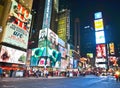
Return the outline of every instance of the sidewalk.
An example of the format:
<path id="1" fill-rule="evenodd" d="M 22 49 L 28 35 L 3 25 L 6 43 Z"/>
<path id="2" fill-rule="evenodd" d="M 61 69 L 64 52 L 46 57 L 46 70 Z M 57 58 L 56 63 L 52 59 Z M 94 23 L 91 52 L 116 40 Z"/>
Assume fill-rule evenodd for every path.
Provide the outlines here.
<path id="1" fill-rule="evenodd" d="M 67 78 L 65 77 L 59 77 L 55 76 L 53 77 L 49 76 L 48 78 L 42 77 L 37 77 L 39 78 L 35 77 L 18 77 L 20 78 L 16 77 L 18 78 L 14 77 L 9 78 L 11 77 L 9 77 L 0 79 L 0 81 L 18 81 L 23 80 L 36 79 L 56 79 Z"/>

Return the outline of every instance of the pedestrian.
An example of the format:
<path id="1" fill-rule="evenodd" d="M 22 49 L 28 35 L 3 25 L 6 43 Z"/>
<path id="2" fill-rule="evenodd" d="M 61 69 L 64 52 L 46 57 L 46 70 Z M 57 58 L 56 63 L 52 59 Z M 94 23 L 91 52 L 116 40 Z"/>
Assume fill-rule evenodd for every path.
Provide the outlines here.
<path id="1" fill-rule="evenodd" d="M 1 67 L 0 68 L 0 77 L 3 78 L 3 71 Z"/>

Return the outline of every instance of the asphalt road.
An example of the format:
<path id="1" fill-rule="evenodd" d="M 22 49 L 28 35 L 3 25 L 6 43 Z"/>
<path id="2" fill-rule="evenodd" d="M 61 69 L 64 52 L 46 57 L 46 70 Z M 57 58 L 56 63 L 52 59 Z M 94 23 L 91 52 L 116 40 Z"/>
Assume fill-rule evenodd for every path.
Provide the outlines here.
<path id="1" fill-rule="evenodd" d="M 0 88 L 120 88 L 120 82 L 116 82 L 114 78 L 112 77 L 97 77 L 92 75 L 90 76 L 81 77 L 67 78 L 51 78 L 45 79 L 47 78 L 19 78 L 7 79 L 0 81 Z"/>

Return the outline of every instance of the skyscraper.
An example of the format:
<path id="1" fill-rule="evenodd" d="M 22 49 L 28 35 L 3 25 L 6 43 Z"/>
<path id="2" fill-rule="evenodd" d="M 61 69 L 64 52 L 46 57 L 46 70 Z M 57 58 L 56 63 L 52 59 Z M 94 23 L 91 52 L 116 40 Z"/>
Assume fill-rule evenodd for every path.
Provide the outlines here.
<path id="1" fill-rule="evenodd" d="M 80 52 L 80 23 L 79 18 L 75 18 L 74 25 L 74 32 L 73 30 L 74 34 L 73 32 L 74 36 L 73 34 L 74 38 L 73 43 L 74 41 L 73 46 L 74 44 L 74 49 L 79 56 Z"/>
<path id="2" fill-rule="evenodd" d="M 39 29 L 40 31 L 43 27 L 43 23 L 45 28 L 46 23 L 45 25 L 45 22 L 51 21 L 49 22 L 50 24 L 49 25 L 50 29 L 56 33 L 57 31 L 57 22 L 58 18 L 57 20 L 58 6 L 58 1 L 60 0 L 52 0 L 52 4 L 50 5 L 51 9 L 50 8 L 51 12 L 51 16 L 47 16 L 50 17 L 49 20 L 43 17 L 46 17 L 43 15 L 47 14 L 45 13 L 46 9 L 45 10 L 46 1 L 50 1 L 48 0 L 36 0 L 38 1 L 34 0 L 33 3 L 32 11 L 33 13 L 33 18 L 31 30 L 31 33 L 29 41 L 31 41 L 29 42 L 33 41 L 35 42 L 30 45 L 31 48 L 36 47 L 37 47 L 38 43 Z"/>

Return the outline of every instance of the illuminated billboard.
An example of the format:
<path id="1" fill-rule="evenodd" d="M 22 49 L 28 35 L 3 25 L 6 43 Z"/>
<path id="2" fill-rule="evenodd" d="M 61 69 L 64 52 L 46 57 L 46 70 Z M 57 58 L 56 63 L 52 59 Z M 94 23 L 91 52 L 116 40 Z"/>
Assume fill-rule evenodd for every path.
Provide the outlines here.
<path id="1" fill-rule="evenodd" d="M 89 58 L 93 58 L 93 53 L 87 53 L 87 57 Z"/>
<path id="2" fill-rule="evenodd" d="M 52 30 L 45 28 L 47 29 L 44 29 L 40 30 L 39 35 L 38 47 L 47 47 L 47 46 L 53 49 L 56 49 L 57 50 L 58 41 L 58 37 Z"/>
<path id="3" fill-rule="evenodd" d="M 104 30 L 103 21 L 103 19 L 97 19 L 99 20 L 94 20 L 95 30 L 95 31 Z"/>
<path id="4" fill-rule="evenodd" d="M 67 30 L 67 20 L 66 22 L 67 17 L 64 15 L 65 16 L 60 16 L 58 22 L 58 31 L 57 31 L 59 38 L 60 38 L 65 42 L 66 42 Z"/>
<path id="5" fill-rule="evenodd" d="M 7 22 L 7 23 L 4 34 L 2 40 L 2 42 L 6 42 L 6 43 L 14 45 L 22 48 L 27 49 L 28 40 L 30 28 L 32 16 L 28 10 L 21 5 L 17 3 L 17 2 L 13 0 L 12 3 L 10 10 L 9 15 Z"/>
<path id="6" fill-rule="evenodd" d="M 106 49 L 105 44 L 100 44 L 96 45 L 96 54 L 97 58 L 105 58 L 106 56 Z"/>
<path id="7" fill-rule="evenodd" d="M 44 66 L 45 65 L 45 61 L 47 57 L 47 66 L 53 66 L 53 67 L 59 62 L 60 65 L 61 55 L 62 54 L 54 49 L 49 48 L 48 46 L 46 51 L 46 47 L 40 47 L 42 48 L 38 48 L 32 49 L 31 63 L 31 66 Z M 51 62 L 50 64 L 48 63 Z"/>
<path id="8" fill-rule="evenodd" d="M 67 60 L 63 59 L 61 59 L 61 69 L 64 70 L 67 68 L 68 64 L 69 64 Z"/>
<path id="9" fill-rule="evenodd" d="M 63 47 L 59 45 L 58 47 L 58 51 L 61 53 L 61 57 L 66 58 L 67 52 L 67 50 Z"/>
<path id="10" fill-rule="evenodd" d="M 96 44 L 106 43 L 105 42 L 105 40 L 104 31 L 97 31 L 99 32 L 95 32 L 96 40 Z"/>
<path id="11" fill-rule="evenodd" d="M 95 19 L 99 19 L 102 18 L 102 12 L 98 12 L 94 14 Z"/>
<path id="12" fill-rule="evenodd" d="M 4 46 L 1 46 L 0 57 L 0 62 L 13 63 L 21 64 L 25 64 L 26 62 L 26 56 L 27 56 L 26 52 L 22 51 L 12 48 Z"/>
<path id="13" fill-rule="evenodd" d="M 109 54 L 111 55 L 115 55 L 115 50 L 114 43 L 109 43 Z"/>

